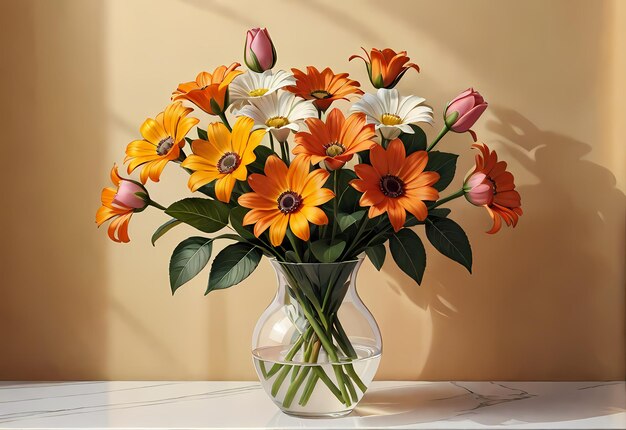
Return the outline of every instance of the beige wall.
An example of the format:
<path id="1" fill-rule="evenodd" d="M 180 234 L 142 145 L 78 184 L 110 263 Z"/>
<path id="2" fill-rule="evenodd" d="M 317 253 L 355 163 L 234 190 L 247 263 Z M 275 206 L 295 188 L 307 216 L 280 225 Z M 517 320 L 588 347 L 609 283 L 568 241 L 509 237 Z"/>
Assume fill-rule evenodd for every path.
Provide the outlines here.
<path id="1" fill-rule="evenodd" d="M 463 1 L 444 7 L 440 1 L 170 1 L 0 0 L 2 111 L 2 253 L 0 261 L 0 379 L 254 379 L 249 350 L 253 326 L 276 288 L 267 261 L 242 285 L 203 297 L 206 273 L 171 296 L 166 276 L 171 249 L 192 230 L 179 229 L 152 248 L 149 235 L 165 218 L 151 209 L 132 219 L 130 245 L 112 244 L 92 222 L 111 163 L 122 161 L 125 144 L 138 136 L 140 122 L 160 111 L 175 85 L 219 64 L 240 61 L 246 28 L 267 25 L 278 47 L 280 68 L 330 65 L 335 71 L 347 71 L 369 90 L 362 63 L 346 61 L 361 46 L 404 48 L 423 69 L 419 76 L 410 71 L 398 88 L 426 97 L 439 113 L 446 101 L 472 84 L 490 101 L 490 108 L 476 129 L 482 139 L 497 149 L 515 173 L 525 212 L 518 227 L 490 236 L 483 233 L 490 224 L 484 211 L 460 201 L 453 204 L 454 215 L 468 230 L 475 254 L 474 276 L 431 251 L 423 286 L 417 287 L 391 263 L 378 273 L 367 263 L 360 276 L 359 290 L 381 326 L 386 347 L 378 379 L 624 379 L 625 370 L 625 225 L 626 154 L 623 134 L 626 62 L 626 3 L 618 1 Z M 185 192 L 185 174 L 168 166 L 161 184 L 149 187 L 158 202 L 169 203 Z M 452 136 L 443 147 L 462 154 L 458 171 L 464 172 L 473 164 L 469 136 Z"/>

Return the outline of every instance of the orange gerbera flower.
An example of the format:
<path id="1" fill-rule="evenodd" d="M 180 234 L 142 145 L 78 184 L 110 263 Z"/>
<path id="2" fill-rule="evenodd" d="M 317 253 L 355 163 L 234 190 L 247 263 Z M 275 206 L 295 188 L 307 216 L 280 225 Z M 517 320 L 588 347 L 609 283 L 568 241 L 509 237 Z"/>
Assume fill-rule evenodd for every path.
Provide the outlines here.
<path id="1" fill-rule="evenodd" d="M 285 87 L 285 89 L 307 100 L 312 100 L 317 109 L 321 111 L 326 111 L 333 101 L 341 99 L 347 100 L 347 96 L 353 94 L 363 95 L 363 91 L 359 89 L 360 83 L 348 78 L 348 73 L 334 74 L 330 68 L 325 68 L 321 73 L 314 66 L 307 66 L 307 74 L 295 68 L 291 69 L 296 79 L 296 85 Z"/>
<path id="2" fill-rule="evenodd" d="M 143 165 L 140 175 L 141 182 L 145 184 L 149 177 L 153 182 L 158 182 L 162 171 L 168 162 L 179 158 L 180 150 L 185 144 L 184 138 L 191 128 L 200 121 L 196 118 L 186 116 L 194 109 L 184 107 L 181 102 L 174 102 L 167 107 L 164 112 L 159 113 L 155 119 L 146 119 L 139 130 L 144 140 L 136 140 L 128 144 L 126 151 L 125 163 L 129 161 L 128 170 L 129 174 L 139 166 Z"/>
<path id="3" fill-rule="evenodd" d="M 198 139 L 192 142 L 192 149 L 194 154 L 186 158 L 181 165 L 194 171 L 190 177 L 188 183 L 189 188 L 194 192 L 199 188 L 217 179 L 215 187 L 216 198 L 224 202 L 229 202 L 236 180 L 245 181 L 247 177 L 247 165 L 255 161 L 256 157 L 254 153 L 255 148 L 260 144 L 265 132 L 261 129 L 252 132 L 254 121 L 247 117 L 239 117 L 233 127 L 232 134 L 223 123 L 211 123 L 207 129 L 208 141 Z"/>
<path id="4" fill-rule="evenodd" d="M 374 146 L 370 151 L 370 158 L 371 164 L 360 164 L 355 166 L 355 171 L 359 178 L 354 180 L 350 183 L 354 188 L 363 193 L 360 199 L 360 206 L 369 206 L 368 217 L 373 218 L 386 212 L 395 232 L 402 228 L 406 219 L 406 210 L 422 221 L 428 216 L 428 209 L 423 201 L 434 201 L 439 198 L 438 191 L 431 186 L 439 180 L 439 173 L 424 170 L 428 161 L 428 153 L 424 151 L 418 151 L 406 156 L 405 148 L 400 139 L 396 139 L 391 142 L 386 150 L 379 145 Z"/>
<path id="5" fill-rule="evenodd" d="M 365 115 L 358 113 L 350 115 L 347 120 L 339 109 L 335 108 L 330 112 L 325 123 L 321 119 L 311 118 L 304 120 L 310 132 L 300 132 L 295 135 L 295 142 L 297 146 L 293 149 L 293 154 L 300 154 L 309 159 L 313 165 L 324 161 L 328 169 L 335 170 L 341 168 L 358 152 L 366 150 L 377 143 L 372 140 L 376 135 L 373 124 L 366 124 Z"/>
<path id="6" fill-rule="evenodd" d="M 493 226 L 487 233 L 493 234 L 499 231 L 501 227 L 501 220 L 505 220 L 506 225 L 515 227 L 522 212 L 520 195 L 515 189 L 514 178 L 512 174 L 506 170 L 507 163 L 503 161 L 498 161 L 496 151 L 491 151 L 485 144 L 475 144 L 471 146 L 481 152 L 476 155 L 476 166 L 467 178 L 464 185 L 465 196 L 472 204 L 485 207 L 493 221 Z"/>
<path id="7" fill-rule="evenodd" d="M 233 63 L 228 68 L 223 65 L 216 68 L 212 74 L 207 72 L 202 72 L 198 74 L 195 81 L 180 84 L 172 95 L 173 100 L 185 99 L 192 102 L 201 109 L 211 115 L 220 115 L 224 113 L 229 104 L 228 97 L 228 86 L 234 78 L 243 73 L 241 70 L 234 70 L 241 65 L 238 63 Z"/>
<path id="8" fill-rule="evenodd" d="M 267 159 L 264 171 L 266 175 L 258 174 L 249 175 L 248 182 L 254 192 L 247 193 L 239 197 L 238 201 L 241 206 L 252 209 L 246 215 L 243 220 L 243 225 L 254 224 L 254 233 L 257 238 L 269 227 L 270 242 L 274 246 L 279 246 L 283 241 L 288 225 L 295 236 L 305 241 L 309 240 L 310 234 L 309 222 L 318 225 L 328 224 L 328 218 L 319 206 L 334 198 L 334 193 L 323 186 L 330 173 L 320 168 L 309 173 L 309 162 L 302 157 L 296 157 L 288 168 L 283 161 L 273 154 Z"/>
<path id="9" fill-rule="evenodd" d="M 108 235 L 113 241 L 126 243 L 130 241 L 128 234 L 128 225 L 131 217 L 134 212 L 142 211 L 147 206 L 149 199 L 147 190 L 137 182 L 121 178 L 118 173 L 117 167 L 115 164 L 110 173 L 111 180 L 117 188 L 103 188 L 101 195 L 102 206 L 98 210 L 96 214 L 96 222 L 98 227 L 108 220 L 114 218 L 108 229 Z"/>
<path id="10" fill-rule="evenodd" d="M 405 73 L 411 68 L 419 72 L 419 66 L 413 63 L 406 63 L 411 59 L 406 55 L 407 51 L 401 51 L 397 53 L 393 50 L 388 48 L 381 50 L 373 48 L 370 55 L 366 50 L 362 48 L 366 55 L 367 59 L 359 55 L 353 55 L 348 59 L 350 61 L 355 58 L 360 58 L 365 62 L 370 80 L 372 84 L 375 88 L 385 88 L 389 89 L 394 88 Z"/>

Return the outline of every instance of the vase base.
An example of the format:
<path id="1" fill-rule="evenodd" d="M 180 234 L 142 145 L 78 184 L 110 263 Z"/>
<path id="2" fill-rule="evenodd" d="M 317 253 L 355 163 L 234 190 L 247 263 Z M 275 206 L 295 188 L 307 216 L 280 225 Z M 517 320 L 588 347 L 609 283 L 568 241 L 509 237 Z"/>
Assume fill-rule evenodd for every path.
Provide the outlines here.
<path id="1" fill-rule="evenodd" d="M 336 412 L 328 413 L 311 413 L 296 411 L 289 411 L 281 409 L 281 411 L 287 415 L 299 418 L 312 419 L 322 419 L 337 418 L 344 417 L 350 414 L 353 410 L 353 409 Z"/>

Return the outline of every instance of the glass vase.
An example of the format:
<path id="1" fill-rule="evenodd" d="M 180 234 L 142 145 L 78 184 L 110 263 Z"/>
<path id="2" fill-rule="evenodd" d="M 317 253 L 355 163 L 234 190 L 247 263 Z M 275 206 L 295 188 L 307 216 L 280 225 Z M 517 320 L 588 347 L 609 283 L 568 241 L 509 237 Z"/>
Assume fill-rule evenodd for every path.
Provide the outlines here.
<path id="1" fill-rule="evenodd" d="M 277 294 L 257 323 L 253 334 L 252 351 L 254 366 L 264 389 L 278 407 L 287 414 L 303 417 L 338 417 L 350 413 L 361 399 L 375 375 L 381 358 L 382 346 L 380 331 L 372 315 L 362 302 L 356 291 L 356 277 L 363 258 L 352 261 L 333 263 L 284 263 L 274 259 L 270 260 L 276 272 L 278 284 Z"/>

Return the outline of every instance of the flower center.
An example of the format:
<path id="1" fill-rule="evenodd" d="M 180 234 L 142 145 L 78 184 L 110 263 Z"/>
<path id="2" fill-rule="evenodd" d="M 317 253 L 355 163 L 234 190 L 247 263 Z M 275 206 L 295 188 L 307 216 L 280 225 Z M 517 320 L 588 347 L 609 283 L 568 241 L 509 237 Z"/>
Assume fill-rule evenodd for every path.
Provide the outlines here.
<path id="1" fill-rule="evenodd" d="M 271 118 L 266 121 L 266 125 L 269 127 L 280 128 L 285 126 L 289 124 L 289 119 L 283 116 L 277 116 Z"/>
<path id="2" fill-rule="evenodd" d="M 393 126 L 403 123 L 402 122 L 401 118 L 397 115 L 388 113 L 386 113 L 382 115 L 381 120 L 382 125 Z"/>
<path id="3" fill-rule="evenodd" d="M 220 173 L 227 174 L 232 172 L 238 168 L 241 162 L 239 155 L 233 152 L 227 152 L 220 158 L 217 164 L 217 168 Z"/>
<path id="4" fill-rule="evenodd" d="M 384 195 L 390 197 L 394 198 L 401 197 L 405 192 L 404 188 L 405 184 L 401 179 L 396 176 L 390 175 L 386 175 L 380 178 L 380 189 Z"/>
<path id="5" fill-rule="evenodd" d="M 248 95 L 252 97 L 259 97 L 264 95 L 270 90 L 267 88 L 257 88 L 259 89 L 254 89 L 248 92 Z"/>
<path id="6" fill-rule="evenodd" d="M 344 153 L 346 149 L 345 148 L 342 144 L 338 142 L 335 142 L 330 144 L 324 145 L 325 152 L 327 156 L 334 157 L 338 156 Z"/>
<path id="7" fill-rule="evenodd" d="M 157 146 L 156 151 L 158 155 L 162 156 L 168 153 L 174 144 L 173 138 L 169 136 L 168 137 L 160 141 L 158 145 Z"/>
<path id="8" fill-rule="evenodd" d="M 327 91 L 323 90 L 317 90 L 310 93 L 311 96 L 317 99 L 326 99 L 332 96 L 332 94 Z"/>
<path id="9" fill-rule="evenodd" d="M 277 201 L 278 205 L 278 209 L 284 214 L 288 214 L 292 213 L 296 211 L 300 208 L 302 201 L 302 197 L 298 194 L 292 191 L 285 191 L 278 197 Z"/>

